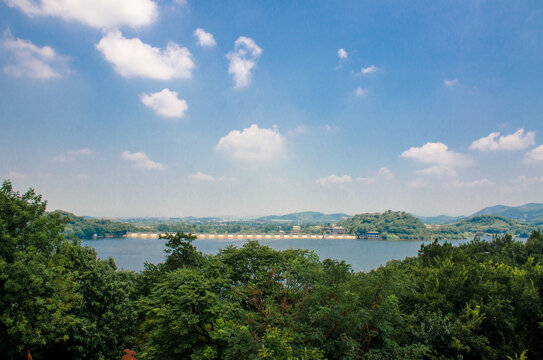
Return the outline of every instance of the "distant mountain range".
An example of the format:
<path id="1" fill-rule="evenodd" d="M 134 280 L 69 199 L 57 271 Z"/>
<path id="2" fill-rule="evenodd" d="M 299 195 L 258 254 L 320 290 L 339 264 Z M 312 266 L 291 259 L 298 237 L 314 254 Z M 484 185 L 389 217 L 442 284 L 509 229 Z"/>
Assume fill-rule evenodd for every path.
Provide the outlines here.
<path id="1" fill-rule="evenodd" d="M 255 221 L 264 222 L 275 222 L 309 224 L 316 224 L 337 223 L 351 217 L 351 215 L 346 214 L 342 213 L 330 214 L 324 214 L 319 212 L 308 211 L 304 212 L 300 212 L 283 215 L 274 215 L 257 218 Z"/>
<path id="2" fill-rule="evenodd" d="M 509 219 L 529 222 L 538 225 L 543 225 L 543 204 L 539 203 L 529 203 L 516 207 L 512 206 L 498 205 L 490 207 L 487 207 L 475 213 L 468 217 L 469 218 L 481 215 L 494 215 Z M 464 216 L 454 217 L 443 215 L 432 217 L 415 216 L 422 220 L 425 224 L 434 225 L 453 224 L 465 218 Z"/>
<path id="3" fill-rule="evenodd" d="M 521 206 L 515 207 L 500 205 L 485 208 L 472 215 L 495 215 L 511 219 L 524 221 L 540 225 L 543 224 L 543 204 L 539 203 L 529 203 Z"/>

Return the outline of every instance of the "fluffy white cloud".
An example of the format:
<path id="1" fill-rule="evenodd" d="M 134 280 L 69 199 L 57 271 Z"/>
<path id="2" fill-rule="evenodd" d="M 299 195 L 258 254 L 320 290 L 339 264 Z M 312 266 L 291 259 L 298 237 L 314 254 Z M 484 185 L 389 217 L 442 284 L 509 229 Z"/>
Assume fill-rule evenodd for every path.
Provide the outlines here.
<path id="1" fill-rule="evenodd" d="M 248 128 L 245 128 L 243 131 L 233 130 L 225 136 L 221 138 L 216 146 L 216 150 L 224 153 L 234 158 L 242 160 L 272 160 L 282 155 L 286 144 L 286 141 L 276 127 L 272 128 L 259 128 L 255 123 Z"/>
<path id="2" fill-rule="evenodd" d="M 528 162 L 543 162 L 543 145 L 540 145 L 540 146 L 525 154 L 525 161 Z"/>
<path id="3" fill-rule="evenodd" d="M 495 132 L 490 134 L 486 137 L 481 138 L 473 142 L 470 147 L 471 150 L 487 151 L 492 150 L 517 150 L 524 149 L 535 144 L 535 132 L 531 131 L 524 133 L 524 129 L 521 128 L 511 135 L 501 136 L 499 132 Z"/>
<path id="4" fill-rule="evenodd" d="M 364 89 L 360 87 L 359 86 L 356 90 L 355 88 L 355 95 L 361 97 L 367 94 L 368 92 L 368 90 L 366 89 Z"/>
<path id="5" fill-rule="evenodd" d="M 103 55 L 107 61 L 113 64 L 116 72 L 127 78 L 138 77 L 166 80 L 178 78 L 190 78 L 192 74 L 191 72 L 194 67 L 192 55 L 188 49 L 180 46 L 175 43 L 170 42 L 165 49 L 156 48 L 144 43 L 138 38 L 128 39 L 124 37 L 121 32 L 117 30 L 113 30 L 108 32 L 99 42 L 96 47 Z"/>
<path id="6" fill-rule="evenodd" d="M 189 176 L 189 178 L 195 181 L 202 182 L 217 182 L 215 181 L 224 182 L 236 182 L 237 180 L 236 178 L 232 177 L 220 176 L 222 177 L 216 177 L 202 173 L 202 172 L 199 171 L 194 174 Z"/>
<path id="7" fill-rule="evenodd" d="M 337 55 L 339 59 L 346 59 L 348 57 L 348 53 L 347 52 L 344 48 L 340 48 L 337 52 Z"/>
<path id="8" fill-rule="evenodd" d="M 55 157 L 54 156 L 54 160 L 62 162 L 68 162 L 72 161 L 81 156 L 85 156 L 92 155 L 94 151 L 86 147 L 81 149 L 75 150 L 68 150 L 64 153 L 60 154 Z"/>
<path id="9" fill-rule="evenodd" d="M 247 87 L 250 83 L 253 69 L 256 65 L 256 61 L 262 53 L 262 49 L 255 43 L 253 39 L 244 36 L 240 36 L 235 42 L 235 46 L 233 50 L 226 55 L 229 60 L 229 66 L 228 71 L 233 77 L 235 88 L 240 88 Z"/>
<path id="10" fill-rule="evenodd" d="M 2 68 L 6 74 L 17 77 L 27 77 L 39 79 L 50 79 L 59 78 L 68 73 L 67 61 L 67 57 L 57 54 L 54 49 L 48 46 L 39 47 L 29 41 L 21 39 L 14 39 L 9 31 L 5 32 L 2 44 L 7 54 L 7 64 Z"/>
<path id="11" fill-rule="evenodd" d="M 317 182 L 321 185 L 335 185 L 348 183 L 352 183 L 353 179 L 348 175 L 339 176 L 334 174 L 330 175 L 330 176 L 318 179 Z"/>
<path id="12" fill-rule="evenodd" d="M 157 6 L 152 0 L 5 0 L 8 6 L 17 8 L 29 16 L 50 16 L 57 17 L 67 20 L 72 20 L 80 22 L 88 26 L 98 28 L 108 28 L 126 25 L 132 27 L 137 27 L 149 24 L 155 20 L 157 16 Z"/>
<path id="13" fill-rule="evenodd" d="M 457 85 L 458 84 L 458 80 L 456 79 L 445 79 L 444 81 L 444 85 L 447 87 L 453 87 Z"/>
<path id="14" fill-rule="evenodd" d="M 383 177 L 387 180 L 391 180 L 394 177 L 392 171 L 386 167 L 382 167 L 378 170 L 377 175 Z"/>
<path id="15" fill-rule="evenodd" d="M 365 67 L 361 68 L 361 74 L 363 75 L 367 75 L 372 74 L 378 71 L 379 69 L 374 65 L 370 65 L 369 67 Z"/>
<path id="16" fill-rule="evenodd" d="M 140 99 L 143 104 L 152 109 L 160 116 L 172 118 L 181 118 L 188 109 L 188 106 L 185 100 L 178 98 L 178 93 L 166 88 L 159 92 L 147 94 L 141 94 Z"/>
<path id="17" fill-rule="evenodd" d="M 136 152 L 132 153 L 128 151 L 124 151 L 120 156 L 124 159 L 133 162 L 134 169 L 135 168 L 149 170 L 165 170 L 166 166 L 158 162 L 151 160 L 145 153 L 141 152 Z"/>
<path id="18" fill-rule="evenodd" d="M 194 32 L 194 36 L 196 37 L 198 45 L 202 47 L 211 47 L 216 46 L 216 42 L 213 35 L 212 34 L 207 32 L 203 29 L 201 28 L 197 28 Z"/>
<path id="19" fill-rule="evenodd" d="M 451 168 L 463 166 L 469 166 L 473 164 L 472 159 L 462 154 L 457 153 L 448 149 L 448 146 L 442 143 L 433 143 L 429 142 L 420 147 L 412 147 L 401 154 L 400 157 L 413 159 L 422 163 L 440 165 L 446 167 L 451 167 Z"/>

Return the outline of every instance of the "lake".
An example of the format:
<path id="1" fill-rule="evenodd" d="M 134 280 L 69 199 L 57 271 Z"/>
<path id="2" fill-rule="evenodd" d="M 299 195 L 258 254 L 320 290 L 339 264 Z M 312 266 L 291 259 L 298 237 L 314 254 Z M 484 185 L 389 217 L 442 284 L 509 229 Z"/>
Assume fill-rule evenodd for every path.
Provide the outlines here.
<path id="1" fill-rule="evenodd" d="M 368 271 L 376 268 L 390 260 L 396 259 L 402 260 L 406 257 L 416 256 L 421 244 L 432 241 L 393 241 L 371 240 L 327 239 L 264 239 L 258 241 L 262 244 L 277 250 L 294 249 L 306 249 L 313 250 L 323 260 L 327 258 L 343 260 L 351 265 L 354 271 Z M 166 255 L 164 251 L 166 241 L 162 239 L 136 238 L 106 238 L 108 239 L 86 240 L 82 243 L 95 248 L 100 258 L 105 259 L 113 257 L 119 268 L 138 271 L 143 270 L 145 262 L 156 263 L 163 262 Z M 241 247 L 247 240 L 219 239 L 197 239 L 194 243 L 198 250 L 208 254 L 216 254 L 220 249 L 230 245 Z M 453 245 L 459 244 L 469 240 L 452 240 Z"/>

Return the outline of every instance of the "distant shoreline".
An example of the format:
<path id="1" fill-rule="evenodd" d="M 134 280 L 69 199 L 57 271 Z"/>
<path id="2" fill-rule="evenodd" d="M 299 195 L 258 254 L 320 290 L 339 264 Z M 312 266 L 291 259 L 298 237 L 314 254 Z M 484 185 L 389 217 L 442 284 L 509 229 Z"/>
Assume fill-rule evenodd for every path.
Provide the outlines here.
<path id="1" fill-rule="evenodd" d="M 226 239 L 247 240 L 251 240 L 292 239 L 357 239 L 357 235 L 345 234 L 327 235 L 319 234 L 222 234 L 200 233 L 192 233 L 199 239 Z M 166 233 L 156 233 L 134 232 L 128 232 L 122 237 L 131 238 L 159 238 L 160 235 L 166 235 Z"/>

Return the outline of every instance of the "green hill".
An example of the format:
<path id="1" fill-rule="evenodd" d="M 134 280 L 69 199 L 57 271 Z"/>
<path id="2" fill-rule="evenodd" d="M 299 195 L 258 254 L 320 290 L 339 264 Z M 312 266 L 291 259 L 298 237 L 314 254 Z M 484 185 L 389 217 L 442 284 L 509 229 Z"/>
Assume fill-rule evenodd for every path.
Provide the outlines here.
<path id="1" fill-rule="evenodd" d="M 142 231 L 149 230 L 131 224 L 103 219 L 99 219 L 80 217 L 68 212 L 62 211 L 55 211 L 55 213 L 59 213 L 65 217 L 67 222 L 66 221 L 65 232 L 66 236 L 74 236 L 83 239 L 89 239 L 96 235 L 96 237 L 103 237 L 110 236 L 117 237 L 125 235 L 127 232 L 136 231 Z"/>
<path id="2" fill-rule="evenodd" d="M 469 239 L 476 235 L 510 234 L 514 236 L 525 237 L 529 236 L 533 231 L 537 229 L 537 226 L 523 221 L 508 219 L 503 217 L 491 215 L 480 215 L 463 219 L 453 224 L 439 225 L 428 229 L 421 220 L 405 212 L 394 212 L 389 210 L 383 213 L 374 213 L 360 214 L 338 223 L 345 228 L 347 233 L 354 234 L 363 234 L 367 232 L 376 231 L 380 233 L 384 240 L 424 240 L 437 238 L 446 239 Z"/>
<path id="3" fill-rule="evenodd" d="M 499 216 L 510 219 L 526 221 L 535 224 L 543 224 L 543 204 L 539 203 L 529 203 L 524 205 L 515 207 L 509 206 L 499 205 L 485 208 L 479 211 L 471 216 L 484 215 L 494 215 Z"/>
<path id="4" fill-rule="evenodd" d="M 433 229 L 436 236 L 444 238 L 455 238 L 453 237 L 468 238 L 476 235 L 503 234 L 507 233 L 515 236 L 528 237 L 537 227 L 533 224 L 522 221 L 509 219 L 504 217 L 492 215 L 479 215 L 464 219 L 454 224 L 443 225 L 436 229 Z"/>
<path id="5" fill-rule="evenodd" d="M 286 222 L 290 223 L 313 224 L 318 224 L 337 223 L 350 217 L 350 215 L 342 213 L 330 214 L 324 214 L 319 212 L 308 211 L 304 212 L 293 213 L 284 215 L 274 215 L 257 218 L 256 221 L 265 222 Z"/>
<path id="6" fill-rule="evenodd" d="M 421 220 L 405 212 L 395 212 L 389 210 L 383 213 L 368 213 L 356 215 L 337 224 L 343 226 L 349 234 L 362 234 L 375 231 L 379 232 L 384 240 L 418 240 L 429 239 L 431 235 Z"/>

